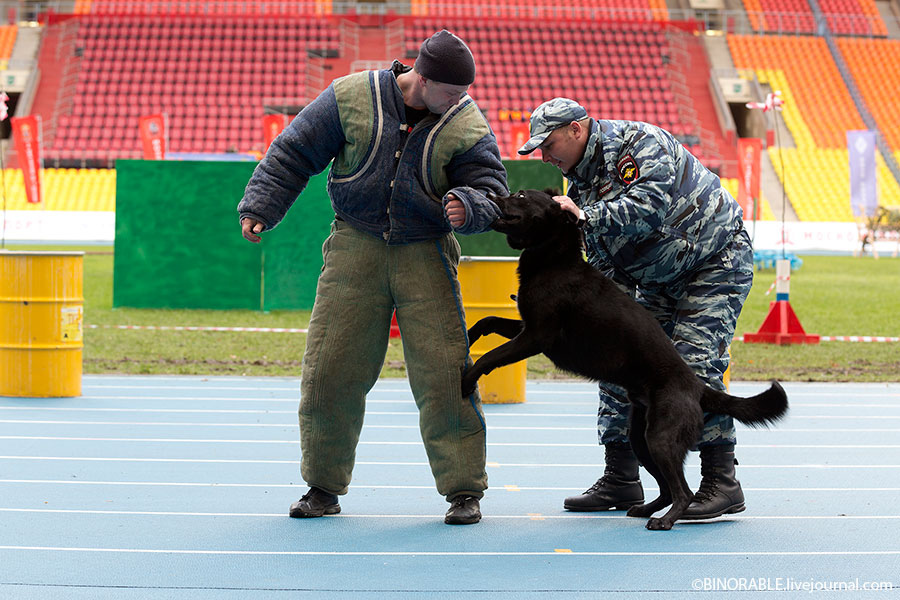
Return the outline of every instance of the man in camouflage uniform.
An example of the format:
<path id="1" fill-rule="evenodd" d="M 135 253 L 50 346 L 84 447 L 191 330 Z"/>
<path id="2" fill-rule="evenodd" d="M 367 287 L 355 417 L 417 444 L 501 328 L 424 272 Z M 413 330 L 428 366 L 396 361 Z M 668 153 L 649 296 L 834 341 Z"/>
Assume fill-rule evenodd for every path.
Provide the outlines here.
<path id="1" fill-rule="evenodd" d="M 723 375 L 729 363 L 728 347 L 733 336 L 737 320 L 752 283 L 752 248 L 739 205 L 721 185 L 718 177 L 707 169 L 669 133 L 648 123 L 589 119 L 585 109 L 572 100 L 558 97 L 539 106 L 532 115 L 529 140 L 518 152 L 525 155 L 540 147 L 543 161 L 556 165 L 569 180 L 568 196 L 555 197 L 561 206 L 582 218 L 588 260 L 654 314 L 678 351 L 696 374 L 713 388 L 724 390 Z M 606 448 L 606 474 L 583 494 L 565 499 L 564 508 L 575 511 L 622 510 L 643 502 L 643 491 L 638 476 L 638 462 L 628 443 L 628 417 L 630 410 L 623 388 L 600 381 L 599 440 Z M 701 458 L 702 485 L 681 519 L 702 519 L 744 511 L 744 497 L 734 471 L 735 430 L 731 416 L 706 413 L 704 430 L 697 444 Z"/>

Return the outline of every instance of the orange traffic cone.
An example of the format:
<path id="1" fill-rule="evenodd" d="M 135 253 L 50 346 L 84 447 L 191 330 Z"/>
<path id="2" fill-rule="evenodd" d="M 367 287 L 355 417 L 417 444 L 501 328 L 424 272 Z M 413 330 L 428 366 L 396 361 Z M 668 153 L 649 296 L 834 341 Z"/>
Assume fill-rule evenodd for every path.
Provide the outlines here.
<path id="1" fill-rule="evenodd" d="M 755 333 L 744 334 L 743 341 L 747 343 L 766 343 L 782 345 L 797 344 L 817 344 L 821 341 L 819 335 L 806 333 L 789 302 L 790 260 L 778 260 L 776 264 L 776 300 L 770 304 L 770 310 L 759 330 Z"/>
<path id="2" fill-rule="evenodd" d="M 390 338 L 397 338 L 401 337 L 400 331 L 396 316 L 396 309 L 393 314 L 392 319 L 390 330 Z"/>

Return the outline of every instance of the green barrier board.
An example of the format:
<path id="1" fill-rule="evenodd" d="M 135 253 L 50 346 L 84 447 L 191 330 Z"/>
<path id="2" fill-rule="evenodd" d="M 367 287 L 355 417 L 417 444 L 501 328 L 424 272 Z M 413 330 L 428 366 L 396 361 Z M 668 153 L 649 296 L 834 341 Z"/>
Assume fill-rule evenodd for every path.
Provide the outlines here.
<path id="1" fill-rule="evenodd" d="M 256 246 L 241 237 L 236 206 L 257 163 L 122 160 L 117 162 L 116 217 L 113 305 L 117 307 L 231 309 L 310 309 L 315 297 L 316 282 L 322 266 L 321 247 L 330 230 L 334 215 L 326 190 L 327 172 L 314 177 L 281 223 Z M 561 187 L 562 179 L 556 167 L 533 160 L 505 161 L 511 189 Z M 470 236 L 458 236 L 464 254 L 476 256 L 516 256 L 501 234 L 491 232 Z"/>

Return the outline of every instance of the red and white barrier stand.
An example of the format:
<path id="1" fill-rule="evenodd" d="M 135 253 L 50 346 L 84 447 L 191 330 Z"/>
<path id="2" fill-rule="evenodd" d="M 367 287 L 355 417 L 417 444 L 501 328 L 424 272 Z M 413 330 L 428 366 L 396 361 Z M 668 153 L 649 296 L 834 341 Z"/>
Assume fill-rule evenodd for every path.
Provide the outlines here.
<path id="1" fill-rule="evenodd" d="M 397 320 L 396 311 L 394 311 L 391 324 L 390 331 L 390 338 L 401 338 L 400 329 Z"/>
<path id="2" fill-rule="evenodd" d="M 743 339 L 744 343 L 766 343 L 782 345 L 799 344 L 818 344 L 821 336 L 813 334 L 807 334 L 800 323 L 789 302 L 790 266 L 790 260 L 777 260 L 776 265 L 776 300 L 770 304 L 769 312 L 758 331 L 754 333 L 744 334 Z"/>

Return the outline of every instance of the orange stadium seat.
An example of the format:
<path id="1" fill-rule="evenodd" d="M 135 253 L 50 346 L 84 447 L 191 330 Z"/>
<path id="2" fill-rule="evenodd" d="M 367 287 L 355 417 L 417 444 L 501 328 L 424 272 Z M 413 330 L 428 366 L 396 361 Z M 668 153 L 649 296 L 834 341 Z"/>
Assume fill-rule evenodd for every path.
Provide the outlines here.
<path id="1" fill-rule="evenodd" d="M 12 53 L 15 43 L 18 29 L 16 25 L 4 25 L 0 27 L 0 62 L 4 68 Z"/>
<path id="2" fill-rule="evenodd" d="M 819 0 L 822 11 L 832 32 L 841 35 L 862 35 L 885 36 L 887 32 L 886 26 L 877 9 L 874 0 Z"/>
<path id="3" fill-rule="evenodd" d="M 496 17 L 550 19 L 581 18 L 616 20 L 667 20 L 669 16 L 665 0 L 501 0 L 497 2 L 489 3 L 482 0 L 414 0 L 411 4 L 411 13 L 416 16 L 461 17 Z"/>
<path id="4" fill-rule="evenodd" d="M 752 27 L 757 31 L 812 33 L 815 29 L 814 16 L 810 7 L 806 0 L 742 0 Z"/>
<path id="5" fill-rule="evenodd" d="M 823 38 L 792 36 L 729 36 L 728 40 L 735 66 L 739 69 L 783 70 L 802 116 L 810 123 L 810 132 L 816 146 L 823 148 L 844 148 L 846 144 L 845 130 L 850 129 L 860 129 L 865 127 Z"/>
<path id="6" fill-rule="evenodd" d="M 875 119 L 894 153 L 900 152 L 900 105 L 897 101 L 897 94 L 900 89 L 900 41 L 859 38 L 838 38 L 837 43 L 869 110 Z"/>
<path id="7" fill-rule="evenodd" d="M 789 131 L 795 147 L 790 147 L 784 139 L 776 139 L 777 146 L 767 151 L 798 218 L 805 221 L 853 221 L 849 203 L 849 159 L 847 150 L 846 131 L 866 128 L 823 38 L 791 36 L 729 36 L 728 43 L 736 68 L 754 70 L 761 83 L 781 91 L 785 102 L 783 112 L 778 113 Z M 883 158 L 879 154 L 876 160 L 880 203 L 887 205 L 900 203 L 900 188 L 888 170 Z M 884 59 L 891 60 L 889 44 L 878 47 Z M 890 87 L 891 76 L 881 78 L 889 90 L 897 90 Z M 871 93 L 870 83 L 863 86 L 864 94 Z M 886 131 L 895 121 L 884 121 Z M 841 40 L 838 44 L 847 48 L 847 41 Z M 872 50 L 865 46 L 855 50 Z M 881 119 L 891 119 L 882 113 Z M 879 78 L 869 76 L 870 82 Z"/>

